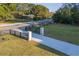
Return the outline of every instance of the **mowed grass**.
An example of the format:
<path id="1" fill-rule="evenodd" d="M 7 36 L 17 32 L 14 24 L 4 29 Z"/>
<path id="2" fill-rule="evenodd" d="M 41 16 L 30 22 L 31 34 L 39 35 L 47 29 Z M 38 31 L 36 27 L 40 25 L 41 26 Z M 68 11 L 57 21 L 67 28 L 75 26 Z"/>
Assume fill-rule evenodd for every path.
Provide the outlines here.
<path id="1" fill-rule="evenodd" d="M 59 40 L 65 41 L 71 43 L 78 45 L 79 45 L 79 27 L 78 26 L 74 26 L 61 24 L 54 24 L 46 26 L 45 27 L 45 35 L 49 37 L 55 38 Z"/>
<path id="2" fill-rule="evenodd" d="M 60 54 L 54 53 L 57 51 L 53 51 L 53 49 L 50 49 L 45 46 L 33 41 L 29 41 L 31 42 L 27 41 L 27 39 L 25 40 L 21 38 L 11 35 L 2 35 L 4 36 L 0 36 L 0 38 L 1 38 L 5 38 L 1 41 L 1 39 L 0 40 L 0 55 L 7 56 L 56 56 Z M 52 50 L 53 52 L 50 51 Z M 42 49 L 42 47 L 43 47 L 43 48 Z M 44 47 L 45 47 L 45 48 L 44 49 Z M 46 48 L 48 49 L 45 49 Z"/>

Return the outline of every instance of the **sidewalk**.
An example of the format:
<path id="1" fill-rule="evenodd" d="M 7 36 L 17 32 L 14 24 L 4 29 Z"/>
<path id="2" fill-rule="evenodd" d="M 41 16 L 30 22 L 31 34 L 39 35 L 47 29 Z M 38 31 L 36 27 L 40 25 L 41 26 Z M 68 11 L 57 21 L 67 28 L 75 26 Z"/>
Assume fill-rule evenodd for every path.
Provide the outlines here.
<path id="1" fill-rule="evenodd" d="M 45 36 L 39 35 L 34 33 L 32 34 L 33 35 L 33 40 L 42 44 L 46 45 L 47 46 L 57 50 L 68 55 L 71 55 L 71 56 L 79 56 L 79 46 L 78 45 L 74 45 L 75 44 L 68 43 L 63 41 L 57 40 L 53 38 L 45 37 Z M 18 26 L 26 26 L 26 25 L 28 26 L 27 24 L 12 24 L 12 25 L 0 25 L 0 26 L 12 26 L 12 27 L 14 26 L 15 27 L 18 25 Z M 12 25 L 13 25 L 13 26 Z M 7 29 L 7 28 L 6 29 Z"/>
<path id="2" fill-rule="evenodd" d="M 13 24 L 0 24 L 0 30 L 9 29 L 20 28 L 25 27 L 30 25 L 26 23 L 15 23 Z"/>
<path id="3" fill-rule="evenodd" d="M 23 23 L 15 23 L 13 24 L 0 24 L 0 27 L 10 26 L 14 26 L 22 24 Z"/>
<path id="4" fill-rule="evenodd" d="M 62 41 L 51 38 L 50 38 L 40 35 L 34 33 L 32 34 L 33 36 L 33 40 L 47 46 L 57 50 L 68 55 L 73 56 L 79 56 L 79 46 L 69 43 Z"/>

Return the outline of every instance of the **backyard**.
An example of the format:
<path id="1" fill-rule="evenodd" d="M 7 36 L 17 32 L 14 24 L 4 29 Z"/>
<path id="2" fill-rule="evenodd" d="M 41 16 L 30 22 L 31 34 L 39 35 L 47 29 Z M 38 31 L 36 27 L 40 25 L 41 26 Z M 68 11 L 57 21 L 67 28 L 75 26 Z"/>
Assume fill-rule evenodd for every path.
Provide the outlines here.
<path id="1" fill-rule="evenodd" d="M 6 35 L 4 35 L 0 36 L 0 55 L 10 55 L 15 56 L 13 55 L 19 56 L 20 54 L 20 56 L 25 55 L 29 56 L 27 55 L 32 56 L 30 55 L 35 56 L 45 56 L 45 55 L 49 56 L 53 56 L 64 55 L 64 54 L 57 51 L 53 49 L 49 48 L 46 46 L 45 46 L 33 41 L 29 42 L 28 41 L 23 39 L 24 38 L 20 38 L 12 35 L 7 34 L 9 35 L 4 34 Z"/>
<path id="2" fill-rule="evenodd" d="M 71 43 L 78 45 L 79 45 L 79 27 L 77 26 L 68 25 L 60 24 L 54 24 L 46 26 L 45 27 L 45 35 L 49 37 L 55 38 L 59 40 L 65 41 Z"/>

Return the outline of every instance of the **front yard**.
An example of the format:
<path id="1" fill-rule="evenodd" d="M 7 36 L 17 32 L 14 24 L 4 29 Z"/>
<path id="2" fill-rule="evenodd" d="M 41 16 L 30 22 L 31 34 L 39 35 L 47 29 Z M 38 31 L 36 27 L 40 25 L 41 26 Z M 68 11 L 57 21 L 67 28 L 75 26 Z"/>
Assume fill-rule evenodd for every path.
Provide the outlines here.
<path id="1" fill-rule="evenodd" d="M 0 55 L 4 55 L 2 56 L 7 55 L 5 56 L 9 55 L 7 56 L 11 55 L 9 56 L 13 55 L 11 56 L 23 56 L 21 55 L 30 56 L 43 56 L 48 55 L 46 56 L 51 56 L 64 55 L 56 51 L 45 46 L 40 44 L 33 41 L 30 42 L 19 37 L 18 37 L 11 35 L 3 35 L 1 36 L 0 37 Z"/>
<path id="2" fill-rule="evenodd" d="M 78 26 L 74 26 L 61 24 L 54 24 L 46 26 L 45 27 L 45 35 L 49 37 L 55 38 L 59 40 L 65 41 L 71 43 L 78 45 L 79 45 L 79 27 Z"/>

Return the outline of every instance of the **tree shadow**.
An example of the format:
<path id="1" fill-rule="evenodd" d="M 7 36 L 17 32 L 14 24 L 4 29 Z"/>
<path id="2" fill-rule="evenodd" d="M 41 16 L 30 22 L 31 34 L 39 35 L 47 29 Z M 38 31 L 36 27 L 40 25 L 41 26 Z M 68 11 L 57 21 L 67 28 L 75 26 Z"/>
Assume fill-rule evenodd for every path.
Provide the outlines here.
<path id="1" fill-rule="evenodd" d="M 56 54 L 60 56 L 68 56 L 68 55 L 56 50 L 51 48 L 47 46 L 42 44 L 38 44 L 37 47 L 41 48 L 48 51 Z"/>

